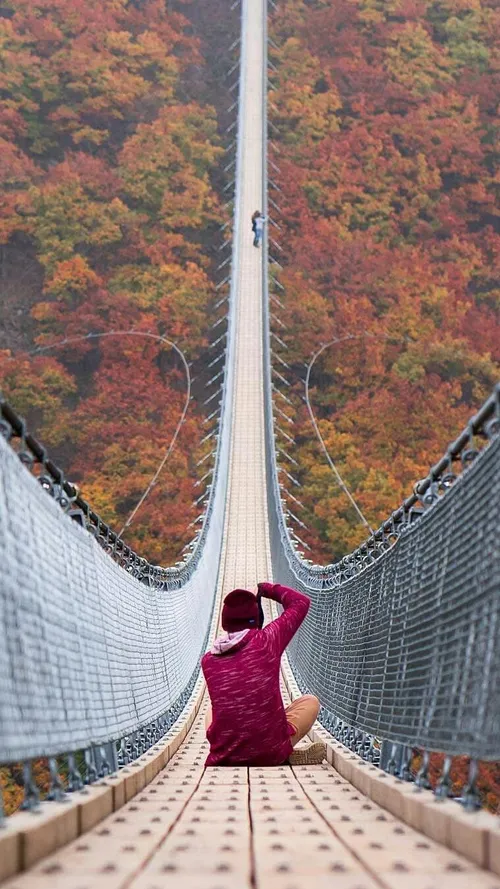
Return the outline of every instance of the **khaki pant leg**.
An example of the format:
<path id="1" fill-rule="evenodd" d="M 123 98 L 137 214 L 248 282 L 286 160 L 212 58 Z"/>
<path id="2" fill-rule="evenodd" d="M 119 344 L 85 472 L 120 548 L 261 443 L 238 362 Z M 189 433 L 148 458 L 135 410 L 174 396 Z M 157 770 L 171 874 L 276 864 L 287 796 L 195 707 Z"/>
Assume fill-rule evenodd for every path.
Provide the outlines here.
<path id="1" fill-rule="evenodd" d="M 209 727 L 212 721 L 212 709 L 211 704 L 209 704 L 205 715 L 205 729 L 207 730 Z"/>
<path id="2" fill-rule="evenodd" d="M 286 710 L 287 721 L 296 729 L 294 734 L 290 739 L 293 746 L 309 732 L 317 717 L 320 707 L 320 703 L 317 697 L 313 695 L 303 695 L 295 700 Z"/>

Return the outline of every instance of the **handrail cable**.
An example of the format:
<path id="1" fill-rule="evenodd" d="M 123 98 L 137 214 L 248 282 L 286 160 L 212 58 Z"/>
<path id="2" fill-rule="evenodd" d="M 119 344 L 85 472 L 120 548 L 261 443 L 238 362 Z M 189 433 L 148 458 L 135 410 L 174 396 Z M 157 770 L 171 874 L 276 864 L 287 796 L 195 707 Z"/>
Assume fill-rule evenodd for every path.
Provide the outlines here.
<path id="1" fill-rule="evenodd" d="M 43 352 L 77 342 L 87 341 L 94 339 L 127 336 L 142 336 L 165 343 L 173 348 L 181 358 L 186 376 L 186 397 L 184 406 L 168 447 L 153 476 L 143 492 L 138 502 L 130 513 L 116 537 L 121 538 L 125 530 L 131 525 L 132 521 L 154 486 L 166 463 L 175 445 L 179 433 L 187 413 L 191 395 L 191 377 L 189 365 L 182 349 L 174 342 L 166 337 L 147 331 L 140 331 L 132 329 L 124 331 L 112 331 L 96 333 L 91 332 L 84 335 L 69 337 L 52 344 L 38 347 L 26 354 L 35 356 Z"/>
<path id="2" fill-rule="evenodd" d="M 350 491 L 330 455 L 323 438 L 310 403 L 309 390 L 310 377 L 311 371 L 317 359 L 328 347 L 336 343 L 357 338 L 352 335 L 348 334 L 343 337 L 335 338 L 324 344 L 316 351 L 308 365 L 306 374 L 305 385 L 305 393 L 306 403 L 311 421 L 326 459 L 335 476 L 340 487 L 346 495 L 361 521 L 366 527 L 371 535 L 374 535 L 374 530 L 364 515 Z"/>

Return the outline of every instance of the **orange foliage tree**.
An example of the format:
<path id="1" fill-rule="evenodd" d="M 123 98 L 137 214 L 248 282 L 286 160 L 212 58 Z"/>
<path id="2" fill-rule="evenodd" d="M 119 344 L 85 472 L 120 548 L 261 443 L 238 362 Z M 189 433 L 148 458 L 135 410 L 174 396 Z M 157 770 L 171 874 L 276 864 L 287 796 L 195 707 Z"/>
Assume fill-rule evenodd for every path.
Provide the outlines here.
<path id="1" fill-rule="evenodd" d="M 8 270 L 11 252 L 22 257 L 11 285 L 14 311 L 31 318 L 30 332 L 18 328 L 16 342 L 2 334 L 0 386 L 52 452 L 102 517 L 119 528 L 144 491 L 168 446 L 184 404 L 186 385 L 182 368 L 164 343 L 138 336 L 75 342 L 30 358 L 25 351 L 93 332 L 140 330 L 173 339 L 192 362 L 199 363 L 207 343 L 208 311 L 215 299 L 208 246 L 222 214 L 213 181 L 222 154 L 215 110 L 198 90 L 198 100 L 185 100 L 186 73 L 206 65 L 187 18 L 158 0 L 141 3 L 74 0 L 7 0 L 0 14 L 1 87 L 5 100 L 0 111 L 0 260 Z M 192 533 L 187 528 L 198 511 L 194 503 L 197 460 L 207 451 L 199 443 L 205 431 L 195 401 L 168 466 L 125 538 L 146 556 L 165 564 L 175 559 Z M 23 267 L 35 268 L 41 286 L 26 295 L 23 290 Z"/>
<path id="2" fill-rule="evenodd" d="M 276 291 L 285 308 L 275 310 L 287 327 L 274 330 L 289 346 L 282 355 L 293 367 L 292 381 L 303 376 L 303 367 L 322 343 L 351 334 L 355 338 L 326 348 L 311 375 L 311 398 L 328 450 L 373 528 L 408 494 L 413 482 L 424 475 L 490 391 L 500 376 L 500 293 L 498 286 L 500 246 L 500 212 L 498 202 L 498 38 L 500 26 L 499 4 L 425 0 L 341 0 L 310 3 L 296 0 L 281 6 L 274 15 L 270 107 L 273 140 L 278 144 L 271 176 L 281 191 L 270 194 L 282 211 L 279 217 L 271 202 L 270 211 L 282 228 L 279 280 L 285 291 Z M 347 553 L 367 535 L 323 459 L 302 401 L 303 383 L 294 383 L 294 409 L 297 465 L 285 466 L 303 483 L 298 495 L 306 508 L 300 515 L 310 531 L 298 530 L 311 548 L 311 557 L 328 561 Z"/>

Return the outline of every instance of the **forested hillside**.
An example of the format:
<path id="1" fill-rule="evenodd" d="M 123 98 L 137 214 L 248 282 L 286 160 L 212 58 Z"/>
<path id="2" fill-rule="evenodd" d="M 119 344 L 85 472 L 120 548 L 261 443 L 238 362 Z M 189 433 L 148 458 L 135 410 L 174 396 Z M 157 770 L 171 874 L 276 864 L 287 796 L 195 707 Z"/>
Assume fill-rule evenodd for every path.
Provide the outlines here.
<path id="1" fill-rule="evenodd" d="M 223 213 L 217 193 L 223 148 L 210 92 L 214 74 L 209 65 L 211 32 L 202 41 L 195 4 L 177 3 L 177 12 L 160 0 L 137 3 L 119 0 L 3 0 L 0 11 L 0 274 L 2 294 L 0 310 L 0 387 L 87 498 L 102 517 L 118 529 L 141 496 L 171 440 L 185 400 L 186 383 L 181 361 L 169 347 L 156 340 L 127 335 L 59 346 L 33 358 L 28 355 L 34 348 L 95 332 L 145 330 L 175 341 L 194 365 L 203 361 L 216 296 L 212 274 Z M 125 539 L 154 561 L 170 564 L 194 532 L 187 527 L 200 510 L 194 502 L 201 489 L 193 489 L 202 438 L 207 430 L 195 398 L 177 444 L 158 484 L 145 503 Z M 218 54 L 217 66 L 233 64 L 227 51 L 238 23 L 237 12 L 225 19 L 225 41 Z M 205 14 L 218 15 L 218 4 L 209 0 Z"/>
<path id="2" fill-rule="evenodd" d="M 306 508 L 290 507 L 311 530 L 296 529 L 312 548 L 306 555 L 324 561 L 344 554 L 367 535 L 322 457 L 302 400 L 304 367 L 320 344 L 335 338 L 355 337 L 328 348 L 312 371 L 312 401 L 327 446 L 366 517 L 374 527 L 408 494 L 500 378 L 500 244 L 499 183 L 500 10 L 497 0 L 293 0 L 280 4 L 270 27 L 273 40 L 270 102 L 272 181 L 270 212 L 280 231 L 271 224 L 270 233 L 284 251 L 270 250 L 285 269 L 274 269 L 285 291 L 276 291 L 285 308 L 273 308 L 287 328 L 274 328 L 289 348 L 280 355 L 293 365 L 295 461 L 282 465 L 302 482 L 303 488 L 291 488 Z"/>

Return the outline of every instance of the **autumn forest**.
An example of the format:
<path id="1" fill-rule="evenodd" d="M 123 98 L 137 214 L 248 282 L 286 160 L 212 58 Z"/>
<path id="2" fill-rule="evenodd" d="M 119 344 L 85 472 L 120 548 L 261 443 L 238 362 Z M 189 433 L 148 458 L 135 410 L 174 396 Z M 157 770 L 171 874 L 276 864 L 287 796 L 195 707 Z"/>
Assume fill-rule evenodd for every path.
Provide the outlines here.
<path id="1" fill-rule="evenodd" d="M 208 427 L 202 423 L 204 371 L 215 302 L 214 269 L 220 260 L 221 224 L 228 214 L 221 201 L 223 148 L 219 134 L 229 102 L 224 90 L 216 89 L 235 60 L 228 50 L 238 26 L 237 11 L 221 30 L 222 4 L 208 2 L 196 15 L 190 3 L 167 9 L 162 1 L 98 0 L 19 0 L 2 4 L 0 22 L 2 107 L 0 113 L 0 275 L 3 289 L 0 311 L 0 381 L 2 390 L 99 514 L 118 530 L 138 501 L 171 440 L 185 400 L 186 378 L 180 357 L 160 337 L 175 342 L 192 366 L 194 402 L 160 482 L 145 502 L 126 540 L 153 561 L 171 565 L 193 532 L 187 527 L 197 514 L 197 462 L 210 450 L 201 443 Z M 212 42 L 222 43 L 222 59 L 208 70 L 205 55 L 215 56 Z M 121 332 L 119 336 L 85 340 L 87 333 Z M 212 95 L 221 110 L 219 121 Z"/>
<path id="2" fill-rule="evenodd" d="M 304 485 L 291 491 L 305 505 L 299 516 L 310 531 L 297 530 L 322 562 L 349 551 L 367 535 L 319 450 L 303 400 L 304 366 L 323 342 L 341 340 L 326 349 L 311 371 L 311 401 L 326 445 L 368 521 L 375 527 L 399 504 L 466 423 L 500 377 L 500 235 L 499 184 L 500 8 L 497 0 L 338 0 L 334 3 L 290 0 L 274 14 L 270 103 L 272 178 L 276 186 L 269 194 L 281 211 L 271 208 L 280 229 L 270 230 L 283 252 L 273 251 L 282 266 L 274 293 L 284 305 L 275 309 L 286 328 L 274 326 L 294 364 L 296 464 L 285 467 Z"/>
<path id="3" fill-rule="evenodd" d="M 282 464 L 301 485 L 290 502 L 311 557 L 328 561 L 350 550 L 367 534 L 319 451 L 304 403 L 304 368 L 320 345 L 333 340 L 311 371 L 311 399 L 326 445 L 368 521 L 375 527 L 402 499 L 489 392 L 499 376 L 500 331 L 498 178 L 499 10 L 495 0 L 341 0 L 335 3 L 291 0 L 277 9 L 271 21 L 270 86 L 271 235 L 280 265 L 273 270 L 277 362 L 286 355 L 295 462 Z M 230 216 L 226 187 L 231 95 L 227 75 L 237 56 L 229 49 L 238 30 L 238 15 L 220 2 L 137 3 L 16 0 L 1 5 L 1 43 L 0 378 L 2 389 L 101 516 L 118 528 L 136 505 L 170 441 L 184 403 L 186 382 L 182 362 L 165 340 L 177 343 L 193 367 L 193 399 L 171 458 L 127 533 L 127 541 L 156 562 L 172 563 L 190 538 L 210 446 L 204 443 L 211 408 L 204 405 L 213 324 L 225 311 L 215 287 L 223 240 L 219 229 Z M 86 334 L 120 333 L 86 340 Z"/>

